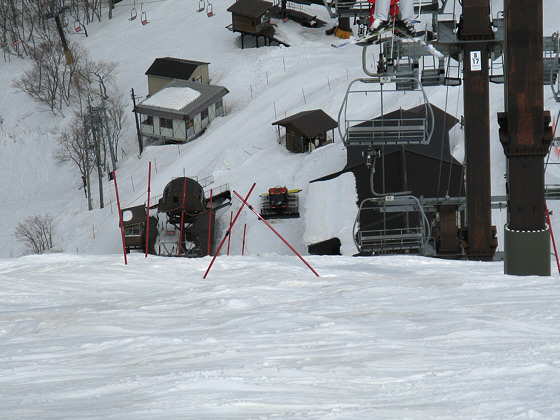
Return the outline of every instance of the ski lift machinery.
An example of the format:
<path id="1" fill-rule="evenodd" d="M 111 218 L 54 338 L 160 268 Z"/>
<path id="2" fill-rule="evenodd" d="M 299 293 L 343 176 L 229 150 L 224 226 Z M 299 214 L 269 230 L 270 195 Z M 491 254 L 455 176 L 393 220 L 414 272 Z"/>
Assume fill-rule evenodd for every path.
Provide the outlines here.
<path id="1" fill-rule="evenodd" d="M 384 159 L 383 152 L 384 146 L 395 145 L 428 145 L 434 133 L 435 123 L 434 112 L 423 86 L 458 85 L 455 78 L 451 78 L 445 68 L 445 56 L 423 44 L 410 40 L 406 41 L 390 37 L 378 44 L 379 54 L 375 72 L 368 70 L 368 44 L 362 47 L 362 68 L 367 77 L 355 79 L 349 84 L 338 114 L 338 128 L 340 136 L 347 147 L 362 146 L 362 154 L 366 159 L 366 166 L 370 168 L 370 187 L 372 196 L 360 202 L 353 228 L 353 238 L 358 251 L 365 255 L 404 252 L 431 255 L 436 253 L 436 241 L 426 211 L 435 212 L 438 199 L 417 198 L 411 191 L 376 192 L 374 186 L 375 164 L 377 159 Z M 403 93 L 416 95 L 420 104 L 413 113 L 404 111 L 399 106 Z M 380 100 L 379 117 L 373 118 L 367 104 L 371 102 L 371 97 Z M 371 211 L 382 214 L 382 220 L 372 224 L 361 217 Z M 397 226 L 386 223 L 400 217 L 403 225 Z M 433 60 L 430 66 L 426 58 Z M 461 208 L 461 202 L 456 204 Z"/>
<path id="2" fill-rule="evenodd" d="M 345 146 L 379 146 L 393 144 L 429 144 L 434 130 L 434 113 L 418 75 L 417 62 L 408 58 L 404 64 L 392 58 L 386 59 L 386 55 L 380 54 L 378 66 L 379 73 L 372 73 L 367 68 L 367 46 L 363 46 L 362 65 L 364 72 L 370 77 L 355 79 L 349 84 L 338 115 L 338 129 Z M 417 92 L 423 105 L 424 115 L 404 116 L 387 116 L 385 103 L 387 99 L 394 99 L 395 94 L 401 95 L 403 91 L 412 92 Z M 352 109 L 357 95 L 364 99 L 370 94 L 380 98 L 380 117 L 374 118 L 353 113 Z M 364 86 L 356 88 L 356 85 Z"/>

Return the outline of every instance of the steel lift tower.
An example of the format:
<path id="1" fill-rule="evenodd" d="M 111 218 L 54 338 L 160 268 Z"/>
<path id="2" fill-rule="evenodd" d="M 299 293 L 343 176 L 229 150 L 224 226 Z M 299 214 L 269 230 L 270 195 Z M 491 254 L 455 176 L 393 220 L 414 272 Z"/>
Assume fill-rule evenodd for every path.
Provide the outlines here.
<path id="1" fill-rule="evenodd" d="M 462 47 L 465 62 L 464 71 L 465 150 L 467 163 L 466 174 L 467 202 L 466 252 L 469 259 L 480 260 L 492 260 L 497 244 L 494 229 L 491 224 L 490 134 L 489 85 L 489 52 L 494 40 L 491 21 L 489 0 L 464 0 L 461 20 L 459 25 L 458 40 Z"/>
<path id="2" fill-rule="evenodd" d="M 504 240 L 504 274 L 521 275 L 550 275 L 550 232 L 546 220 L 544 158 L 548 151 L 553 136 L 550 113 L 544 110 L 543 75 L 543 7 L 542 0 L 505 0 L 506 35 L 505 64 L 505 112 L 497 114 L 500 127 L 500 138 L 507 160 L 507 177 L 508 221 L 505 227 Z"/>

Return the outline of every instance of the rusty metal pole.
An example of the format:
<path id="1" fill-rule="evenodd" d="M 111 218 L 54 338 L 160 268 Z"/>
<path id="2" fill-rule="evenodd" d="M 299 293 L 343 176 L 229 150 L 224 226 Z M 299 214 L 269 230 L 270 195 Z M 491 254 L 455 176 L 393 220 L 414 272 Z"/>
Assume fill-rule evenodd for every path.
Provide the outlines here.
<path id="1" fill-rule="evenodd" d="M 493 233 L 491 214 L 490 139 L 489 76 L 488 64 L 490 43 L 495 38 L 491 26 L 489 0 L 470 0 L 463 2 L 462 24 L 459 34 L 459 41 L 463 44 L 464 58 L 464 83 L 465 141 L 466 163 L 467 213 L 466 241 L 467 247 L 466 251 L 469 259 L 480 260 L 491 260 L 494 256 L 497 243 Z"/>
<path id="2" fill-rule="evenodd" d="M 550 275 L 550 235 L 546 220 L 544 161 L 553 137 L 550 125 L 550 114 L 544 111 L 543 76 L 543 0 L 505 0 L 506 36 L 505 63 L 505 112 L 497 114 L 500 127 L 500 138 L 507 160 L 508 221 L 505 228 L 504 239 L 505 250 L 504 267 L 505 274 L 522 275 Z"/>

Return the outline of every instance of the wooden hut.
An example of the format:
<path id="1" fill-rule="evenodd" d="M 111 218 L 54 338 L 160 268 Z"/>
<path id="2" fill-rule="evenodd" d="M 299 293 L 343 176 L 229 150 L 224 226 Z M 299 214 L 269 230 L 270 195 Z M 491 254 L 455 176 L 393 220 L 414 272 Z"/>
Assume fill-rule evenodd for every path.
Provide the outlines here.
<path id="1" fill-rule="evenodd" d="M 334 129 L 338 127 L 338 123 L 327 114 L 319 108 L 314 110 L 304 111 L 272 123 L 274 125 L 285 127 L 286 131 L 286 148 L 291 151 L 300 153 L 312 150 L 317 147 L 322 146 L 332 141 L 334 137 Z M 330 139 L 326 134 L 331 129 L 331 134 Z"/>
<path id="2" fill-rule="evenodd" d="M 232 30 L 244 33 L 256 35 L 260 34 L 271 26 L 270 19 L 270 10 L 273 6 L 273 4 L 269 2 L 261 0 L 238 0 L 226 10 L 232 13 Z"/>
<path id="3" fill-rule="evenodd" d="M 148 79 L 148 94 L 152 95 L 161 90 L 174 80 L 182 80 L 186 81 L 204 83 L 208 84 L 210 82 L 209 73 L 209 63 L 168 57 L 156 58 L 152 64 L 146 72 Z"/>
<path id="4" fill-rule="evenodd" d="M 121 210 L 125 243 L 126 250 L 135 249 L 145 249 L 146 237 L 146 231 L 147 213 L 146 206 L 142 205 L 126 208 Z M 150 217 L 149 253 L 154 253 L 154 244 L 158 235 L 157 228 L 157 218 L 153 217 Z"/>

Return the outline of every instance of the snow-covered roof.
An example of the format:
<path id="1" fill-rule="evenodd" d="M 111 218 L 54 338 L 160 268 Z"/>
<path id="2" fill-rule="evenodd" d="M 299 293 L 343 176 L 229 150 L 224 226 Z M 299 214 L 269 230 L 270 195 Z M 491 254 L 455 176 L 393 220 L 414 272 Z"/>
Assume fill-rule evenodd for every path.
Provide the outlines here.
<path id="1" fill-rule="evenodd" d="M 181 110 L 191 103 L 201 95 L 200 92 L 189 87 L 166 87 L 149 98 L 144 101 L 142 105 L 177 110 Z"/>
<path id="2" fill-rule="evenodd" d="M 210 105 L 216 102 L 229 92 L 226 87 L 195 82 L 191 82 L 180 80 L 175 80 L 164 88 L 137 105 L 137 111 L 143 114 L 176 119 L 192 118 Z"/>

